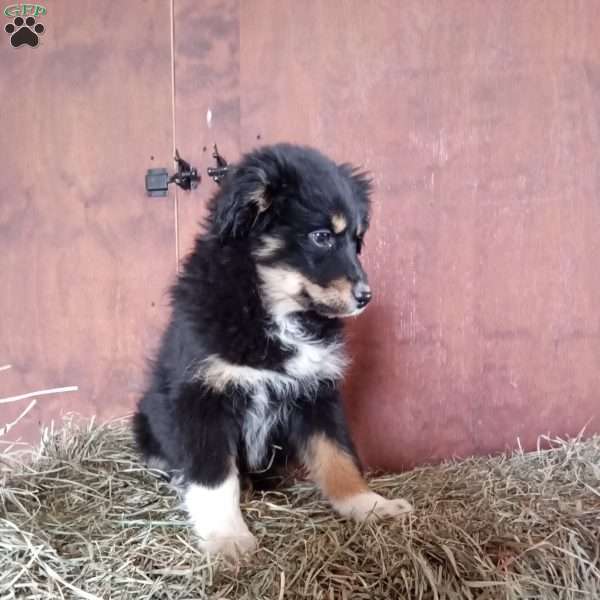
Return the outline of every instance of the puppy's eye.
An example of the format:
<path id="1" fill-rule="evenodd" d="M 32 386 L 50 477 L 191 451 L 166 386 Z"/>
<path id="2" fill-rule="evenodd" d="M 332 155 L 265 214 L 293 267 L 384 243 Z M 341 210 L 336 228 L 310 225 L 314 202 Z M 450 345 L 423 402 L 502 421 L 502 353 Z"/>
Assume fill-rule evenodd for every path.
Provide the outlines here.
<path id="1" fill-rule="evenodd" d="M 317 246 L 321 248 L 328 249 L 332 248 L 334 244 L 334 236 L 330 231 L 326 230 L 317 230 L 309 234 L 309 237 L 313 243 Z"/>

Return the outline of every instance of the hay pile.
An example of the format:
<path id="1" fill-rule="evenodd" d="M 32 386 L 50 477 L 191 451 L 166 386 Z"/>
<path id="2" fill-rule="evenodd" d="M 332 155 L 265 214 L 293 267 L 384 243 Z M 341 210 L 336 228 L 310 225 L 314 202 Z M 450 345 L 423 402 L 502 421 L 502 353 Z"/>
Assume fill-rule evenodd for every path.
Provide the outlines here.
<path id="1" fill-rule="evenodd" d="M 409 599 L 600 598 L 600 439 L 555 441 L 553 450 L 488 459 L 474 459 L 373 479 L 372 487 L 386 496 L 403 495 L 413 502 L 417 511 L 404 522 L 386 522 L 360 527 L 336 518 L 309 485 L 301 482 L 283 491 L 245 498 L 243 509 L 250 527 L 260 540 L 260 550 L 239 567 L 207 562 L 195 549 L 175 492 L 155 474 L 142 468 L 133 453 L 129 432 L 122 422 L 105 426 L 68 424 L 49 439 L 30 467 L 17 468 L 13 456 L 0 455 L 4 468 L 0 493 L 0 598 L 68 598 L 147 599 L 238 598 Z"/>

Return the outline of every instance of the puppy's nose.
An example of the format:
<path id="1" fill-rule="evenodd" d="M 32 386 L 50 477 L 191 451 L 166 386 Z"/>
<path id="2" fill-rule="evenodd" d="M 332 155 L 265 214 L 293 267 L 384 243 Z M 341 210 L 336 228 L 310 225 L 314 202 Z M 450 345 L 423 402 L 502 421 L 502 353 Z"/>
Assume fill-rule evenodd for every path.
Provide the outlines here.
<path id="1" fill-rule="evenodd" d="M 367 284 L 363 283 L 358 283 L 355 287 L 353 291 L 354 296 L 357 302 L 358 308 L 362 308 L 368 304 L 372 297 L 372 292 L 370 288 Z"/>

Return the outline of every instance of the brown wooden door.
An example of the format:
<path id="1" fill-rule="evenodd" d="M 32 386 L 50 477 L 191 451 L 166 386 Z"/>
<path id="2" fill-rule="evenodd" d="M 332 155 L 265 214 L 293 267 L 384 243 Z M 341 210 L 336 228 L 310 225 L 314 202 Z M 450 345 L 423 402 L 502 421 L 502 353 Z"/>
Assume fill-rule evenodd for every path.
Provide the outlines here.
<path id="1" fill-rule="evenodd" d="M 170 5 L 163 0 L 117 2 L 71 1 L 44 3 L 48 13 L 37 18 L 45 27 L 39 47 L 11 47 L 3 26 L 12 20 L 3 16 L 0 47 L 2 104 L 0 108 L 2 188 L 0 192 L 0 365 L 13 365 L 0 373 L 0 398 L 61 386 L 79 386 L 75 393 L 40 396 L 30 414 L 5 438 L 34 440 L 40 425 L 71 411 L 104 419 L 129 412 L 143 384 L 145 359 L 155 342 L 166 313 L 165 286 L 176 271 L 174 198 L 146 199 L 143 183 L 145 169 L 152 166 L 172 166 Z M 0 426 L 10 422 L 24 409 L 28 401 L 0 404 Z"/>

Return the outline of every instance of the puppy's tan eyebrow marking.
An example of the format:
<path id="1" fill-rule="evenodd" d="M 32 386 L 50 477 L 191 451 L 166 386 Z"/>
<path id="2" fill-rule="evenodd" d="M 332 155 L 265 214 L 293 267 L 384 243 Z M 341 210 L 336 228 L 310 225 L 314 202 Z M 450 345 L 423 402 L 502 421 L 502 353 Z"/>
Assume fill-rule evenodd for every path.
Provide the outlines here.
<path id="1" fill-rule="evenodd" d="M 331 217 L 332 229 L 335 234 L 339 234 L 343 232 L 347 227 L 347 221 L 344 215 L 340 214 L 341 213 L 336 213 Z"/>

